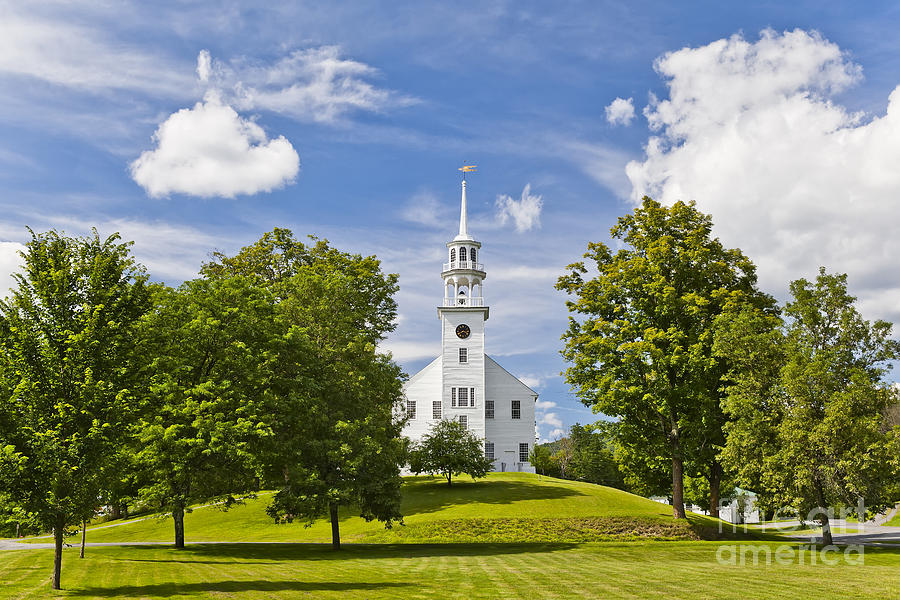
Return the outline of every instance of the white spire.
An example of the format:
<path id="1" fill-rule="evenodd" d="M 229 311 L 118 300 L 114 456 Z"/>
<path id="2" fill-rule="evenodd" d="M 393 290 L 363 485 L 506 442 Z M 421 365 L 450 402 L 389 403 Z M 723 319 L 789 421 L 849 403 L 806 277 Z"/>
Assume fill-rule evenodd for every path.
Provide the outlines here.
<path id="1" fill-rule="evenodd" d="M 453 239 L 458 240 L 474 240 L 468 233 L 467 228 L 467 199 L 466 192 L 467 184 L 465 178 L 462 181 L 461 210 L 460 217 L 459 234 Z"/>

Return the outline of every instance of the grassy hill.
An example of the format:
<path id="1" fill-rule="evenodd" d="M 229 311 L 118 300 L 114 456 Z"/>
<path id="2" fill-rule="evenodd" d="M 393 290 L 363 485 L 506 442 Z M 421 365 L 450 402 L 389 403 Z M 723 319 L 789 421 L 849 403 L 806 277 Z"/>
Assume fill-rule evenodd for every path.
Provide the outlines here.
<path id="1" fill-rule="evenodd" d="M 342 512 L 341 525 L 342 540 L 350 542 L 398 543 L 407 542 L 499 542 L 588 541 L 636 538 L 678 540 L 698 539 L 708 528 L 715 528 L 715 521 L 695 515 L 689 523 L 674 522 L 667 506 L 612 488 L 521 473 L 495 473 L 480 481 L 460 479 L 449 488 L 444 480 L 428 477 L 406 478 L 402 509 L 405 524 L 387 530 L 378 522 L 367 523 L 349 510 Z M 213 507 L 198 508 L 184 518 L 187 542 L 218 541 L 248 542 L 265 541 L 296 542 L 330 542 L 330 524 L 322 519 L 307 528 L 304 523 L 276 524 L 264 512 L 269 499 L 266 493 L 226 512 Z M 172 522 L 170 518 L 150 518 L 121 525 L 89 528 L 87 538 L 89 542 L 172 541 Z"/>

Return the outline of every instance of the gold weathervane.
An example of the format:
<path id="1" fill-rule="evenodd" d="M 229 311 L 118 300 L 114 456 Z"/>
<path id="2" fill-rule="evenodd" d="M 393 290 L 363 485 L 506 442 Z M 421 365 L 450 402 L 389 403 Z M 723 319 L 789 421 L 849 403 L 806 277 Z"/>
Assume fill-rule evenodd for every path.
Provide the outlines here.
<path id="1" fill-rule="evenodd" d="M 461 167 L 457 169 L 463 173 L 463 180 L 465 181 L 466 174 L 472 172 L 476 172 L 477 166 L 478 165 L 465 165 L 465 164 Z"/>

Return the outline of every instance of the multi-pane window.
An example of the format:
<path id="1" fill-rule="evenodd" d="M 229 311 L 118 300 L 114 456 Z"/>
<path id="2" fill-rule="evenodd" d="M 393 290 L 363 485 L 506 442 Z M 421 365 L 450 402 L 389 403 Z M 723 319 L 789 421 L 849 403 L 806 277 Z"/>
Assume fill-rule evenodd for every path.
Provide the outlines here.
<path id="1" fill-rule="evenodd" d="M 469 407 L 468 395 L 469 389 L 460 387 L 457 391 L 458 399 L 458 407 Z"/>
<path id="2" fill-rule="evenodd" d="M 477 260 L 476 257 L 476 250 L 475 248 L 471 248 L 470 253 L 470 259 L 473 263 L 474 262 Z"/>
<path id="3" fill-rule="evenodd" d="M 433 419 L 438 420 L 442 418 L 442 401 L 433 401 Z"/>
<path id="4" fill-rule="evenodd" d="M 528 443 L 519 443 L 519 462 L 528 462 L 529 456 Z"/>
<path id="5" fill-rule="evenodd" d="M 467 363 L 467 348 L 459 348 L 459 362 L 462 363 Z"/>
<path id="6" fill-rule="evenodd" d="M 408 419 L 416 419 L 416 400 L 407 400 L 406 411 Z"/>
<path id="7" fill-rule="evenodd" d="M 521 419 L 521 401 L 517 400 L 513 400 L 511 403 L 511 419 Z"/>
<path id="8" fill-rule="evenodd" d="M 458 420 L 463 429 L 467 429 L 468 423 L 468 417 L 465 415 L 459 415 Z"/>
<path id="9" fill-rule="evenodd" d="M 485 419 L 494 419 L 494 400 L 485 400 Z"/>
<path id="10" fill-rule="evenodd" d="M 456 261 L 456 249 L 451 247 L 450 252 L 450 262 L 452 263 Z"/>
<path id="11" fill-rule="evenodd" d="M 458 407 L 462 408 L 475 407 L 475 388 L 455 387 L 451 387 L 451 407 Z"/>
<path id="12" fill-rule="evenodd" d="M 462 246 L 459 250 L 459 256 L 460 262 L 466 262 L 467 258 L 466 252 L 466 248 Z"/>
<path id="13" fill-rule="evenodd" d="M 492 461 L 495 459 L 494 447 L 494 443 L 489 441 L 485 441 L 485 457 Z"/>

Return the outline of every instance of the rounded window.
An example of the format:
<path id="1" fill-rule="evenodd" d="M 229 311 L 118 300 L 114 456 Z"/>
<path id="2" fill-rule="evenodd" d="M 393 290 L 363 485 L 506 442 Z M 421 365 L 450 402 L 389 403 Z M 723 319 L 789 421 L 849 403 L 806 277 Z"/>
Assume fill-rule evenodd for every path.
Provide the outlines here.
<path id="1" fill-rule="evenodd" d="M 459 256 L 460 262 L 466 262 L 467 260 L 466 252 L 466 248 L 462 246 L 459 250 Z"/>

